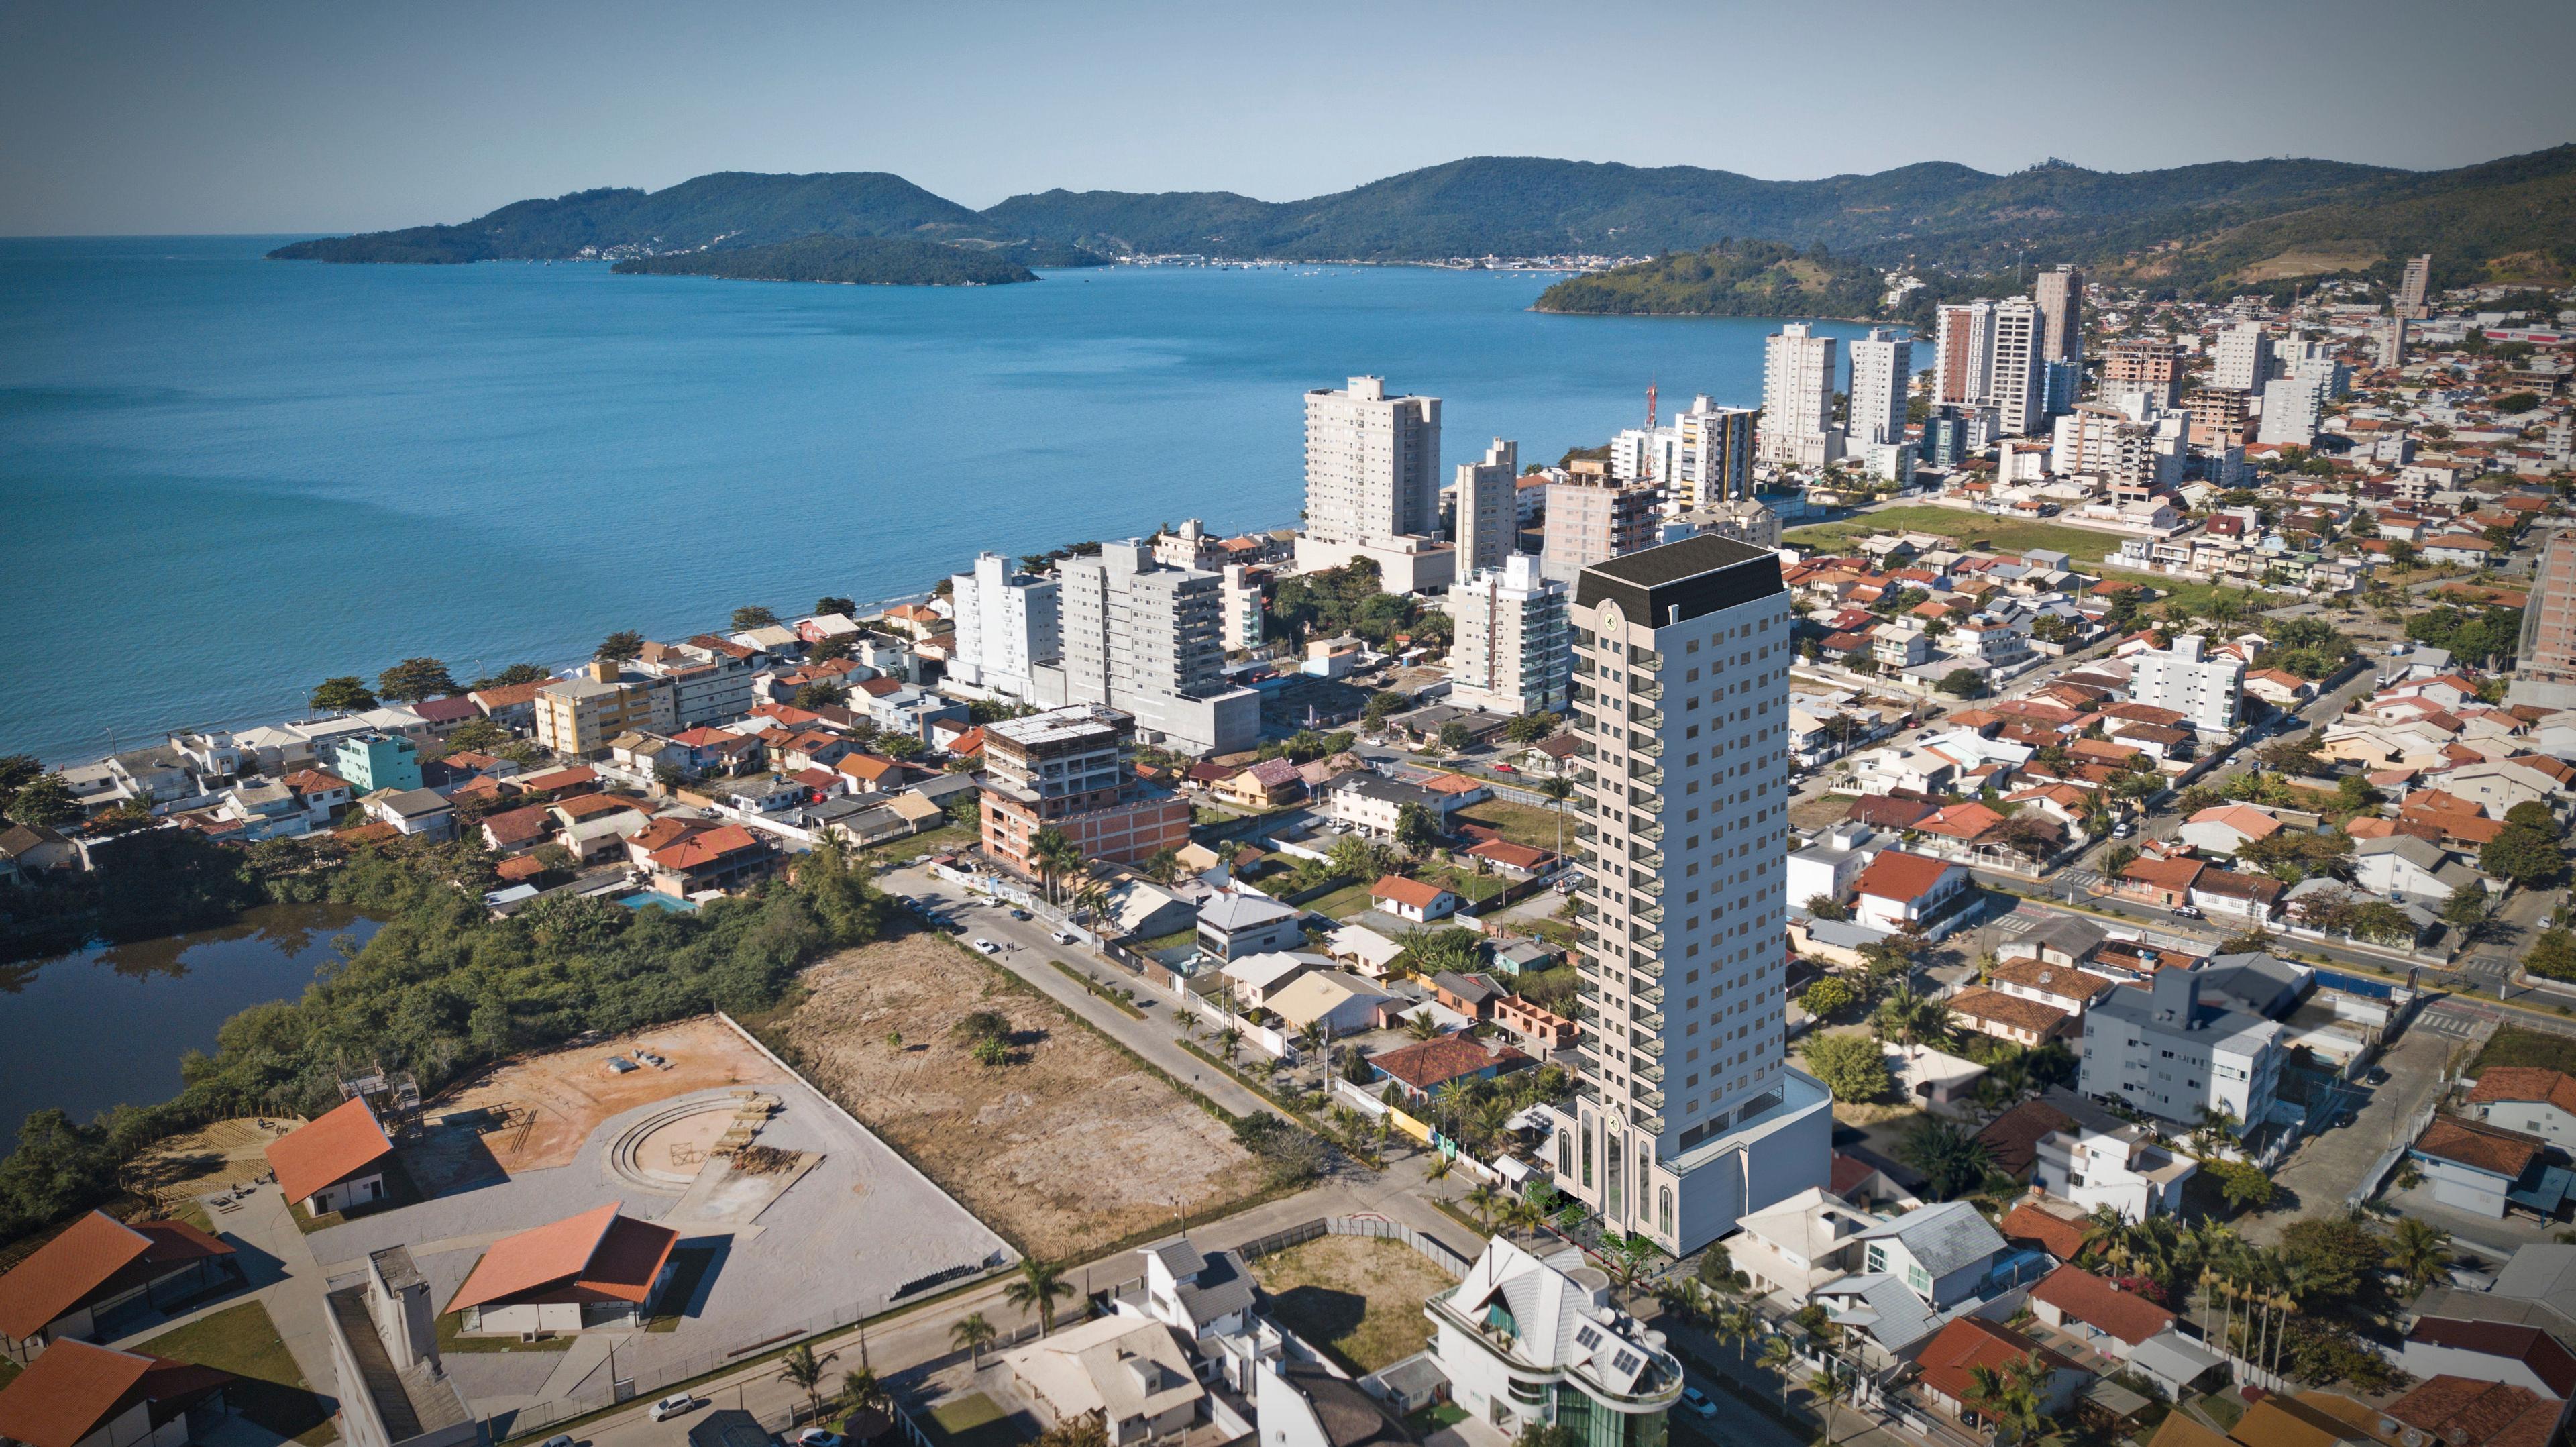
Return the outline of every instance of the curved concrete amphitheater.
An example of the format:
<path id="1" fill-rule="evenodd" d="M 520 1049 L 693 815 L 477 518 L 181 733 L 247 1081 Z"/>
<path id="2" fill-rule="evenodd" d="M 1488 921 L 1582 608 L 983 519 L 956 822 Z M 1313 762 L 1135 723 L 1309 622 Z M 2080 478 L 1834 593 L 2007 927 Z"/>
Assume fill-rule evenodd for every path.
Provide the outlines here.
<path id="1" fill-rule="evenodd" d="M 733 1089 L 721 1089 L 675 1099 L 626 1126 L 606 1147 L 603 1159 L 611 1175 L 650 1193 L 676 1197 L 685 1194 L 708 1158 L 706 1152 L 734 1121 L 743 1097 Z"/>

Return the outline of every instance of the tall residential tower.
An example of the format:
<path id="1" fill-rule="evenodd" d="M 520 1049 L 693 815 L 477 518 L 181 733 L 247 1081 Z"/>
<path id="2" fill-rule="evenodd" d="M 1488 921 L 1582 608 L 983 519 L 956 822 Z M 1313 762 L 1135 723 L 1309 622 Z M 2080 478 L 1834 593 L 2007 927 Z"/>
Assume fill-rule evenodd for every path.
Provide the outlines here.
<path id="1" fill-rule="evenodd" d="M 1766 340 L 1763 416 L 1759 428 L 1759 456 L 1765 461 L 1788 466 L 1820 467 L 1841 458 L 1843 437 L 1833 420 L 1833 403 L 1838 375 L 1835 338 L 1814 334 L 1808 323 L 1791 322 Z"/>
<path id="2" fill-rule="evenodd" d="M 1517 443 L 1496 437 L 1480 462 L 1458 464 L 1454 487 L 1456 512 L 1454 532 L 1458 574 L 1463 578 L 1481 569 L 1500 567 L 1513 552 L 1517 528 L 1516 483 L 1518 474 Z"/>
<path id="3" fill-rule="evenodd" d="M 1778 946 L 1783 913 L 1790 602 L 1773 552 L 1706 533 L 1585 568 L 1576 584 L 1572 611 L 1580 825 L 1579 971 L 1593 1018 L 1572 1060 L 1580 1078 L 1575 1102 L 1555 1109 L 1555 1185 L 1601 1215 L 1605 1230 L 1640 1232 L 1678 1256 L 1734 1230 L 1739 1218 L 1827 1180 L 1832 1126 L 1828 1090 L 1786 1062 Z"/>
<path id="4" fill-rule="evenodd" d="M 1902 442 L 1905 433 L 1908 388 L 1912 374 L 1912 343 L 1896 331 L 1873 327 L 1865 338 L 1853 341 L 1850 347 L 1850 382 L 1847 411 L 1847 436 L 1849 449 L 1857 454 L 1876 444 Z"/>

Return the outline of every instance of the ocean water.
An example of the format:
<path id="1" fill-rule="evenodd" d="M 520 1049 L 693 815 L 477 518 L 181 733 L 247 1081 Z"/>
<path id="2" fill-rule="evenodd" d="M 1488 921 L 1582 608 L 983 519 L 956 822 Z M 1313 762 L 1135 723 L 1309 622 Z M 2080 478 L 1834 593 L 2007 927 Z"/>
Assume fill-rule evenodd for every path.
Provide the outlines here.
<path id="1" fill-rule="evenodd" d="M 1765 320 L 1548 317 L 1528 311 L 1545 278 L 1407 268 L 1100 269 L 995 289 L 865 288 L 612 275 L 604 265 L 338 266 L 263 261 L 277 237 L 0 240 L 0 655 L 0 749 L 69 762 L 177 729 L 297 716 L 313 682 L 426 653 L 464 677 L 516 661 L 572 662 L 621 627 L 665 637 L 705 629 L 744 603 L 801 611 L 826 593 L 873 601 L 921 591 L 986 547 L 1017 554 L 1199 516 L 1225 531 L 1293 523 L 1302 497 L 1302 392 L 1366 372 L 1444 400 L 1444 461 L 1472 460 L 1494 435 L 1543 460 L 1640 422 L 1650 380 L 1671 414 L 1698 391 L 1735 405 L 1758 403 Z"/>

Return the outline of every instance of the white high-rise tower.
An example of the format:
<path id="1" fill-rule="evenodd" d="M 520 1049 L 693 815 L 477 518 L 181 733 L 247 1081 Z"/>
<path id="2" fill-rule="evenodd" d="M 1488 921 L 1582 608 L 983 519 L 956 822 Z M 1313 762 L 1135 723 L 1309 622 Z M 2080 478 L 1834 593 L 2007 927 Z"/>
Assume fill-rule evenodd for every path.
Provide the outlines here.
<path id="1" fill-rule="evenodd" d="M 1319 390 L 1306 393 L 1306 536 L 1325 543 L 1364 543 L 1408 535 L 1428 536 L 1437 533 L 1440 448 L 1440 399 L 1388 395 L 1382 377 L 1354 377 L 1345 391 Z"/>
<path id="2" fill-rule="evenodd" d="M 2046 395 L 2045 320 L 2032 299 L 2011 297 L 1995 305 L 1992 314 L 1993 339 L 1990 388 L 1992 404 L 1998 408 L 1998 431 L 2009 436 L 2029 435 L 2044 420 Z"/>
<path id="3" fill-rule="evenodd" d="M 1500 567 L 1513 550 L 1517 524 L 1516 482 L 1518 474 L 1517 443 L 1496 437 L 1480 462 L 1459 464 L 1456 469 L 1454 542 L 1458 553 L 1457 572 L 1462 579 L 1481 569 Z"/>
<path id="4" fill-rule="evenodd" d="M 1835 338 L 1815 335 L 1807 323 L 1792 322 L 1767 339 L 1763 415 L 1759 429 L 1759 454 L 1764 460 L 1792 466 L 1821 466 L 1840 458 L 1843 438 L 1831 415 L 1838 372 Z"/>
<path id="5" fill-rule="evenodd" d="M 1856 453 L 1876 444 L 1902 441 L 1906 422 L 1907 387 L 1911 376 L 1911 342 L 1894 331 L 1874 327 L 1865 338 L 1852 342 L 1847 414 L 1847 435 L 1850 449 Z"/>
<path id="6" fill-rule="evenodd" d="M 1783 922 L 1790 602 L 1773 552 L 1725 537 L 1701 534 L 1584 568 L 1573 596 L 1575 720 L 1588 771 L 1578 775 L 1581 851 L 1578 966 L 1592 1017 L 1573 1060 L 1580 1080 L 1576 1101 L 1555 1109 L 1554 1184 L 1601 1216 L 1605 1231 L 1639 1232 L 1678 1256 L 1734 1230 L 1739 1218 L 1827 1180 L 1831 1150 L 1831 1095 L 1820 1082 L 1787 1064 L 1778 941 Z"/>

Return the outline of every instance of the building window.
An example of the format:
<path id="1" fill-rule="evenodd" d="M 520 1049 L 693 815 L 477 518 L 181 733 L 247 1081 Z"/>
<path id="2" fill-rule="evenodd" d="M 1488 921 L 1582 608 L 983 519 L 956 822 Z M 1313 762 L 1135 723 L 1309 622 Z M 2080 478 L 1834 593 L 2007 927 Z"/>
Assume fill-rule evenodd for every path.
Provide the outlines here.
<path id="1" fill-rule="evenodd" d="M 1560 1133 L 1558 1139 L 1558 1153 L 1557 1172 L 1560 1178 L 1569 1178 L 1575 1173 L 1572 1156 L 1573 1146 L 1570 1134 Z"/>
<path id="2" fill-rule="evenodd" d="M 1587 1118 L 1581 1126 L 1581 1159 L 1580 1178 L 1582 1187 L 1588 1190 L 1593 1186 L 1593 1137 L 1591 1121 Z"/>
<path id="3" fill-rule="evenodd" d="M 1658 1198 L 1658 1226 L 1661 1233 L 1670 1239 L 1674 1232 L 1674 1214 L 1672 1189 L 1668 1186 L 1659 1187 Z"/>

